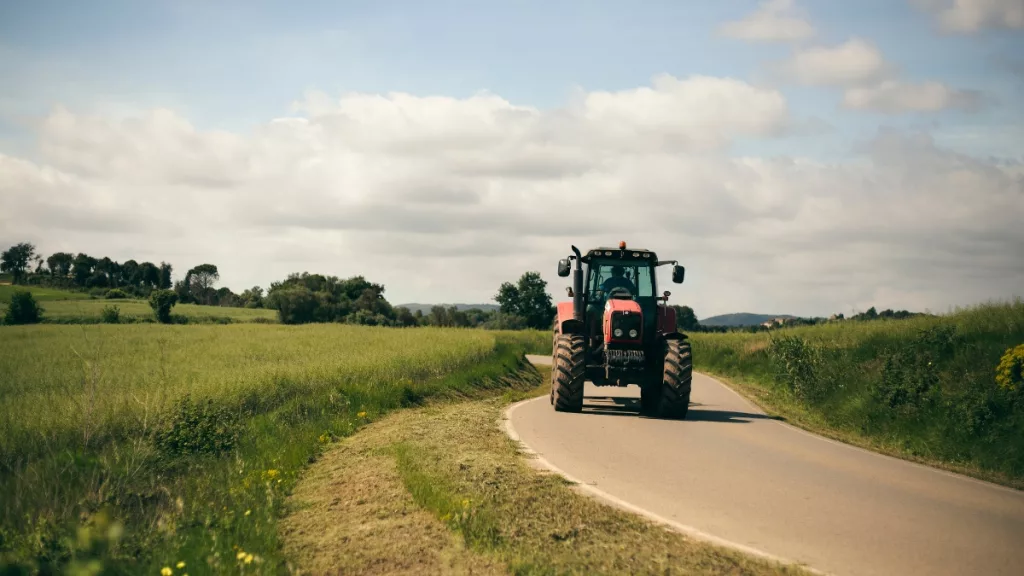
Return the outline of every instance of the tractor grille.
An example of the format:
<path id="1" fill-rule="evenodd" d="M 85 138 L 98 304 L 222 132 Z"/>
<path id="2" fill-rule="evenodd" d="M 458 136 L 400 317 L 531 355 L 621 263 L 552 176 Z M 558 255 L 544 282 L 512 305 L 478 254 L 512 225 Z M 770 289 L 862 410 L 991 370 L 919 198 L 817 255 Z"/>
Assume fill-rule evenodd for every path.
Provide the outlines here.
<path id="1" fill-rule="evenodd" d="M 605 352 L 608 363 L 614 365 L 637 364 L 642 364 L 645 359 L 643 350 L 623 349 L 607 349 Z"/>

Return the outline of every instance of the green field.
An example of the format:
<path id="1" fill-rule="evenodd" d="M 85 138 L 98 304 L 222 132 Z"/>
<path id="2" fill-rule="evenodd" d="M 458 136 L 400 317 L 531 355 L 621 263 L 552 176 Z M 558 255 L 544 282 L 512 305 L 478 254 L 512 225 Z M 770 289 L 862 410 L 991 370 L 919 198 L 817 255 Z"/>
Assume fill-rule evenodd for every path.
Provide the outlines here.
<path id="1" fill-rule="evenodd" d="M 277 573 L 284 568 L 275 530 L 283 498 L 299 472 L 331 439 L 345 436 L 388 410 L 421 403 L 425 398 L 476 395 L 484 388 L 504 386 L 499 379 L 521 369 L 522 353 L 541 351 L 550 341 L 546 334 L 420 328 L 396 329 L 341 325 L 294 326 L 237 324 L 222 326 L 127 325 L 11 326 L 0 330 L 0 493 L 0 560 L 37 566 L 65 565 L 75 557 L 101 557 L 118 569 L 114 573 L 155 573 L 182 560 L 197 573 Z M 87 545 L 66 538 L 78 524 L 92 525 L 95 537 L 104 516 L 122 521 L 125 529 L 113 551 L 103 551 L 104 538 Z M 253 565 L 235 560 L 238 548 L 254 555 Z"/>
<path id="2" fill-rule="evenodd" d="M 5 303 L 9 303 L 14 292 L 27 290 L 31 292 L 37 301 L 77 300 L 86 300 L 90 298 L 90 294 L 83 292 L 75 292 L 35 286 L 16 286 L 8 284 L 0 284 L 0 304 Z"/>
<path id="3" fill-rule="evenodd" d="M 1024 486 L 1024 390 L 1001 388 L 995 381 L 996 367 L 1008 349 L 1024 343 L 1024 302 L 983 305 L 938 317 L 862 322 L 841 322 L 762 333 L 693 334 L 695 369 L 722 376 L 763 406 L 801 426 L 871 448 L 973 474 L 1011 485 Z"/>
<path id="4" fill-rule="evenodd" d="M 121 323 L 146 322 L 155 322 L 154 312 L 147 301 L 135 299 L 93 299 L 87 293 L 57 290 L 48 288 L 0 285 L 0 318 L 6 310 L 6 305 L 15 291 L 28 289 L 39 303 L 43 311 L 43 322 L 64 324 L 97 323 L 101 321 L 103 309 L 109 306 L 115 306 L 119 308 Z M 273 322 L 278 320 L 276 311 L 271 309 L 259 309 L 189 304 L 177 304 L 172 310 L 172 315 L 194 323 Z"/>

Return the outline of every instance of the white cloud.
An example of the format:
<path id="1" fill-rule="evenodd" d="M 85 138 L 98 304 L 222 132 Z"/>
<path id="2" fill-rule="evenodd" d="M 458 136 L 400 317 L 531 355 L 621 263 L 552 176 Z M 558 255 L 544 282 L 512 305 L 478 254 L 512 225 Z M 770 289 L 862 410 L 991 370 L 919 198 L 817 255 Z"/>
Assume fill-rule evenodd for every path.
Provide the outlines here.
<path id="1" fill-rule="evenodd" d="M 810 39 L 815 36 L 816 32 L 814 26 L 796 11 L 793 0 L 766 0 L 753 12 L 740 20 L 728 22 L 719 27 L 719 32 L 725 36 L 742 40 L 762 42 L 792 42 Z"/>
<path id="2" fill-rule="evenodd" d="M 986 28 L 1024 29 L 1024 1 L 1020 0 L 910 0 L 916 5 L 934 15 L 943 30 L 958 33 L 974 33 Z"/>
<path id="3" fill-rule="evenodd" d="M 868 41 L 858 38 L 853 38 L 839 45 L 826 47 L 820 46 L 798 50 L 786 61 L 781 64 L 778 71 L 783 75 L 802 84 L 828 86 L 851 86 L 878 80 L 891 72 L 891 67 L 885 60 L 880 50 Z"/>
<path id="4" fill-rule="evenodd" d="M 771 137 L 790 126 L 786 102 L 779 93 L 727 79 L 659 77 L 648 87 L 622 91 L 586 93 L 562 110 L 517 106 L 491 93 L 464 99 L 389 94 L 309 95 L 296 106 L 297 117 L 272 120 L 246 134 L 202 130 L 167 109 L 116 121 L 57 109 L 40 127 L 40 159 L 36 162 L 0 155 L 0 245 L 32 240 L 45 253 L 62 250 L 173 263 L 178 274 L 200 262 L 218 263 L 224 284 L 238 290 L 304 270 L 342 276 L 362 274 L 387 286 L 390 301 L 488 301 L 500 283 L 528 270 L 540 270 L 559 299 L 565 282 L 554 275 L 554 265 L 572 243 L 585 247 L 625 240 L 679 260 L 689 268 L 686 285 L 671 287 L 674 302 L 692 304 L 701 316 L 738 310 L 822 314 L 875 305 L 919 309 L 1013 295 L 1024 283 L 1024 228 L 1024 169 L 1018 164 L 991 164 L 945 151 L 923 136 L 883 133 L 849 163 L 827 164 L 799 158 L 736 158 L 727 153 L 734 137 Z"/>
<path id="5" fill-rule="evenodd" d="M 851 88 L 844 93 L 843 103 L 847 108 L 870 110 L 892 114 L 911 111 L 930 112 L 953 108 L 972 109 L 980 105 L 980 96 L 974 92 L 954 90 L 941 83 L 932 81 L 919 83 L 912 83 L 890 80 L 872 86 Z"/>

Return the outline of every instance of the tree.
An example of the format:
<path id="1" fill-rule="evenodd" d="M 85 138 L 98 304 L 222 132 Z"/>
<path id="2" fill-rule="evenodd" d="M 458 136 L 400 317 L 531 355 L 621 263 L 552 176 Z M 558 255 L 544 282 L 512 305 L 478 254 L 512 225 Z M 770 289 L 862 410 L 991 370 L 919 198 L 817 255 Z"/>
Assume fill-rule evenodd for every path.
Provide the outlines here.
<path id="1" fill-rule="evenodd" d="M 23 281 L 28 270 L 29 265 L 35 254 L 35 246 L 29 243 L 19 243 L 0 254 L 0 272 L 7 272 L 11 274 L 15 285 Z"/>
<path id="2" fill-rule="evenodd" d="M 162 290 L 168 290 L 172 288 L 172 265 L 165 262 L 161 262 L 159 273 L 159 281 L 158 288 Z"/>
<path id="3" fill-rule="evenodd" d="M 404 327 L 417 326 L 418 321 L 409 308 L 402 306 L 394 308 L 397 324 Z"/>
<path id="4" fill-rule="evenodd" d="M 61 252 L 57 252 L 46 259 L 47 265 L 50 271 L 51 275 L 58 276 L 65 279 L 70 273 L 74 257 L 71 253 Z"/>
<path id="5" fill-rule="evenodd" d="M 93 269 L 96 264 L 96 259 L 89 256 L 83 253 L 78 253 L 75 257 L 72 263 L 72 273 L 75 284 L 82 287 L 86 286 L 90 278 L 93 274 Z"/>
<path id="6" fill-rule="evenodd" d="M 139 265 L 133 258 L 124 262 L 121 266 L 121 280 L 124 284 L 128 284 L 132 286 L 138 286 L 140 282 L 140 272 Z"/>
<path id="7" fill-rule="evenodd" d="M 260 286 L 254 286 L 253 288 L 245 290 L 238 296 L 241 306 L 248 308 L 260 308 L 264 307 L 263 290 Z"/>
<path id="8" fill-rule="evenodd" d="M 156 315 L 159 322 L 164 323 L 170 323 L 171 319 L 170 313 L 172 308 L 176 303 L 178 299 L 177 295 L 174 291 L 168 290 L 156 290 L 151 293 L 149 302 Z"/>
<path id="9" fill-rule="evenodd" d="M 501 285 L 495 299 L 500 305 L 502 313 L 520 316 L 530 328 L 543 329 L 550 328 L 553 317 L 551 296 L 546 292 L 546 282 L 541 278 L 540 273 L 531 271 L 523 274 L 515 285 L 506 282 Z"/>
<path id="10" fill-rule="evenodd" d="M 688 306 L 672 306 L 675 308 L 677 316 L 677 329 L 687 331 L 698 331 L 702 329 L 697 318 L 692 308 Z"/>
<path id="11" fill-rule="evenodd" d="M 212 303 L 213 297 L 213 286 L 219 278 L 219 272 L 215 265 L 209 263 L 198 265 L 187 272 L 187 278 L 186 287 L 191 298 L 198 302 L 202 302 L 208 304 Z"/>
<path id="12" fill-rule="evenodd" d="M 38 323 L 41 319 L 41 310 L 30 291 L 17 291 L 12 296 L 11 301 L 5 314 L 4 321 L 5 324 L 29 324 Z"/>
<path id="13" fill-rule="evenodd" d="M 141 285 L 146 288 L 154 289 L 159 288 L 160 280 L 160 269 L 151 262 L 146 261 L 139 265 L 139 280 Z"/>

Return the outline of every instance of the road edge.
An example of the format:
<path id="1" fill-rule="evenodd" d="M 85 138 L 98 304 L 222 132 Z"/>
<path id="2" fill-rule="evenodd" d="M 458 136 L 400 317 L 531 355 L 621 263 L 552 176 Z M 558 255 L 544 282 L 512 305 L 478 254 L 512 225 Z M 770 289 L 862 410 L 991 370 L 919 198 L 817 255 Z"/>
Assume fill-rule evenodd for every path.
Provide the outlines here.
<path id="1" fill-rule="evenodd" d="M 669 519 L 610 494 L 592 485 L 586 484 L 553 464 L 525 443 L 513 426 L 511 416 L 518 408 L 528 403 L 547 399 L 547 394 L 517 402 L 502 410 L 502 427 L 509 438 L 517 443 L 522 453 L 532 458 L 537 464 L 574 484 L 577 489 L 611 506 L 636 514 L 653 522 L 701 541 L 738 551 L 756 557 L 781 564 L 798 567 L 810 573 L 827 576 L 827 573 L 805 564 L 711 534 L 694 527 Z"/>
<path id="2" fill-rule="evenodd" d="M 913 466 L 944 475 L 949 477 L 1018 495 L 1023 494 L 1024 490 L 995 482 L 958 471 L 903 457 L 893 453 L 884 452 L 828 436 L 807 428 L 782 420 L 774 418 L 774 415 L 748 395 L 739 391 L 712 373 L 694 371 L 696 373 L 708 378 L 733 394 L 757 412 L 773 417 L 774 422 L 791 430 L 828 443 Z"/>

